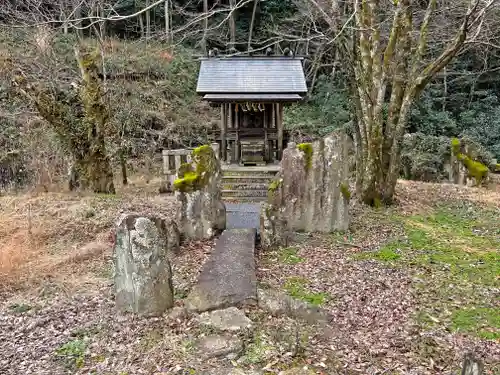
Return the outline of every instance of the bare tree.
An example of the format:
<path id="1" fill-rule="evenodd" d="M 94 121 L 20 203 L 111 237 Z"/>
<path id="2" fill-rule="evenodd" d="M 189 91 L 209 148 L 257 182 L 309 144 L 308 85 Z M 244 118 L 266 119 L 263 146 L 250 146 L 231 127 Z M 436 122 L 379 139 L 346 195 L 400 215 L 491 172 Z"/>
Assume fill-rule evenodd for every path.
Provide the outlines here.
<path id="1" fill-rule="evenodd" d="M 357 151 L 357 175 L 356 184 L 357 192 L 362 201 L 368 204 L 390 203 L 393 199 L 400 168 L 401 147 L 411 107 L 427 84 L 458 54 L 465 44 L 478 37 L 482 32 L 483 21 L 494 6 L 499 4 L 497 0 L 474 0 L 453 2 L 429 0 L 422 12 L 417 1 L 407 0 L 384 1 L 378 0 L 356 0 L 341 2 L 334 1 L 328 6 L 315 0 L 308 0 L 322 19 L 329 25 L 330 43 L 336 43 L 343 59 L 351 67 L 352 91 L 355 103 L 355 140 Z M 342 10 L 348 10 L 349 19 L 342 18 Z"/>

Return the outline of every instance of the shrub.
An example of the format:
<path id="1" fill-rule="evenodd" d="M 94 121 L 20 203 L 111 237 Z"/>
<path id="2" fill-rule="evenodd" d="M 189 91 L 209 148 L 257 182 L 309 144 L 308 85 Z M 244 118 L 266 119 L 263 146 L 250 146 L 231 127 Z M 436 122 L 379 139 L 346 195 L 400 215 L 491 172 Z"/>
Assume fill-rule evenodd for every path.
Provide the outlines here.
<path id="1" fill-rule="evenodd" d="M 445 166 L 450 156 L 449 138 L 441 136 L 431 136 L 420 133 L 406 134 L 403 144 L 402 157 L 402 173 L 404 178 L 411 180 L 418 180 L 430 182 L 439 182 L 447 179 L 448 177 Z"/>

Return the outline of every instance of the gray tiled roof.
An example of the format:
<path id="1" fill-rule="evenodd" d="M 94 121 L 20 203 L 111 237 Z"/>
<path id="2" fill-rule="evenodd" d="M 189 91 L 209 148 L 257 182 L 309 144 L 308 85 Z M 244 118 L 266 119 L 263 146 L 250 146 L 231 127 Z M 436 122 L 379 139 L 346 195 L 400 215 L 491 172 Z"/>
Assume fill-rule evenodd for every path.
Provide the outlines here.
<path id="1" fill-rule="evenodd" d="M 277 93 L 300 94 L 305 94 L 307 90 L 301 59 L 288 57 L 234 57 L 232 58 L 210 58 L 202 60 L 198 80 L 197 93 L 201 94 L 214 93 L 257 93 L 261 94 L 266 93 L 270 94 Z"/>

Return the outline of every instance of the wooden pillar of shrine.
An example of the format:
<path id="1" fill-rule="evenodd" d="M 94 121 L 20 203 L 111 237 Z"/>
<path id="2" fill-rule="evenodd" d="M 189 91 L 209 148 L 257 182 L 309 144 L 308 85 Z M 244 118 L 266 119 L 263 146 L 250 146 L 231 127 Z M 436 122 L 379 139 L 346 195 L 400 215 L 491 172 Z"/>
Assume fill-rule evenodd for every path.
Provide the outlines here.
<path id="1" fill-rule="evenodd" d="M 268 117 L 269 112 L 266 105 L 264 104 L 263 122 L 264 134 L 264 158 L 265 162 L 269 162 L 270 159 L 269 154 L 268 130 L 269 126 L 269 115 Z"/>
<path id="2" fill-rule="evenodd" d="M 227 103 L 228 119 L 227 129 L 232 129 L 233 127 L 233 103 Z M 234 164 L 235 156 L 235 150 L 234 143 L 235 142 L 230 139 L 226 142 L 228 143 L 230 162 Z"/>
<path id="3" fill-rule="evenodd" d="M 234 146 L 235 156 L 234 162 L 239 164 L 240 160 L 240 156 L 241 154 L 240 147 L 239 126 L 239 116 L 240 118 L 238 105 L 236 102 L 235 106 L 234 115 L 234 127 L 236 131 L 235 132 L 235 142 Z"/>
<path id="4" fill-rule="evenodd" d="M 222 103 L 221 106 L 221 114 L 220 133 L 221 145 L 220 150 L 221 156 L 220 154 L 221 160 L 225 162 L 227 159 L 227 145 L 226 141 L 227 125 L 227 103 Z"/>
<path id="5" fill-rule="evenodd" d="M 277 156 L 278 160 L 281 160 L 282 156 L 283 146 L 283 104 L 281 103 L 277 103 L 276 105 L 276 109 L 277 131 L 277 139 L 278 137 L 277 144 Z"/>

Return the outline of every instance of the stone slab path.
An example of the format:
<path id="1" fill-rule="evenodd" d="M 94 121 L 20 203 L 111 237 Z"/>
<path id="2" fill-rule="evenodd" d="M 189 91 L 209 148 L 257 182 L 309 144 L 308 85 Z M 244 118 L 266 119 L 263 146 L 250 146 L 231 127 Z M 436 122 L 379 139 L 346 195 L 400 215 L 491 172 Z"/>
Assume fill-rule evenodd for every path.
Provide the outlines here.
<path id="1" fill-rule="evenodd" d="M 248 229 L 231 229 L 225 230 L 217 241 L 215 248 L 210 257 L 204 265 L 200 274 L 198 281 L 186 299 L 186 307 L 191 311 L 202 312 L 225 308 L 232 306 L 241 306 L 257 303 L 257 286 L 254 257 L 255 253 L 256 229 L 252 228 Z"/>
<path id="2" fill-rule="evenodd" d="M 225 202 L 226 210 L 226 228 L 229 229 L 250 228 L 254 228 L 259 232 L 260 220 L 260 203 L 233 203 Z"/>

